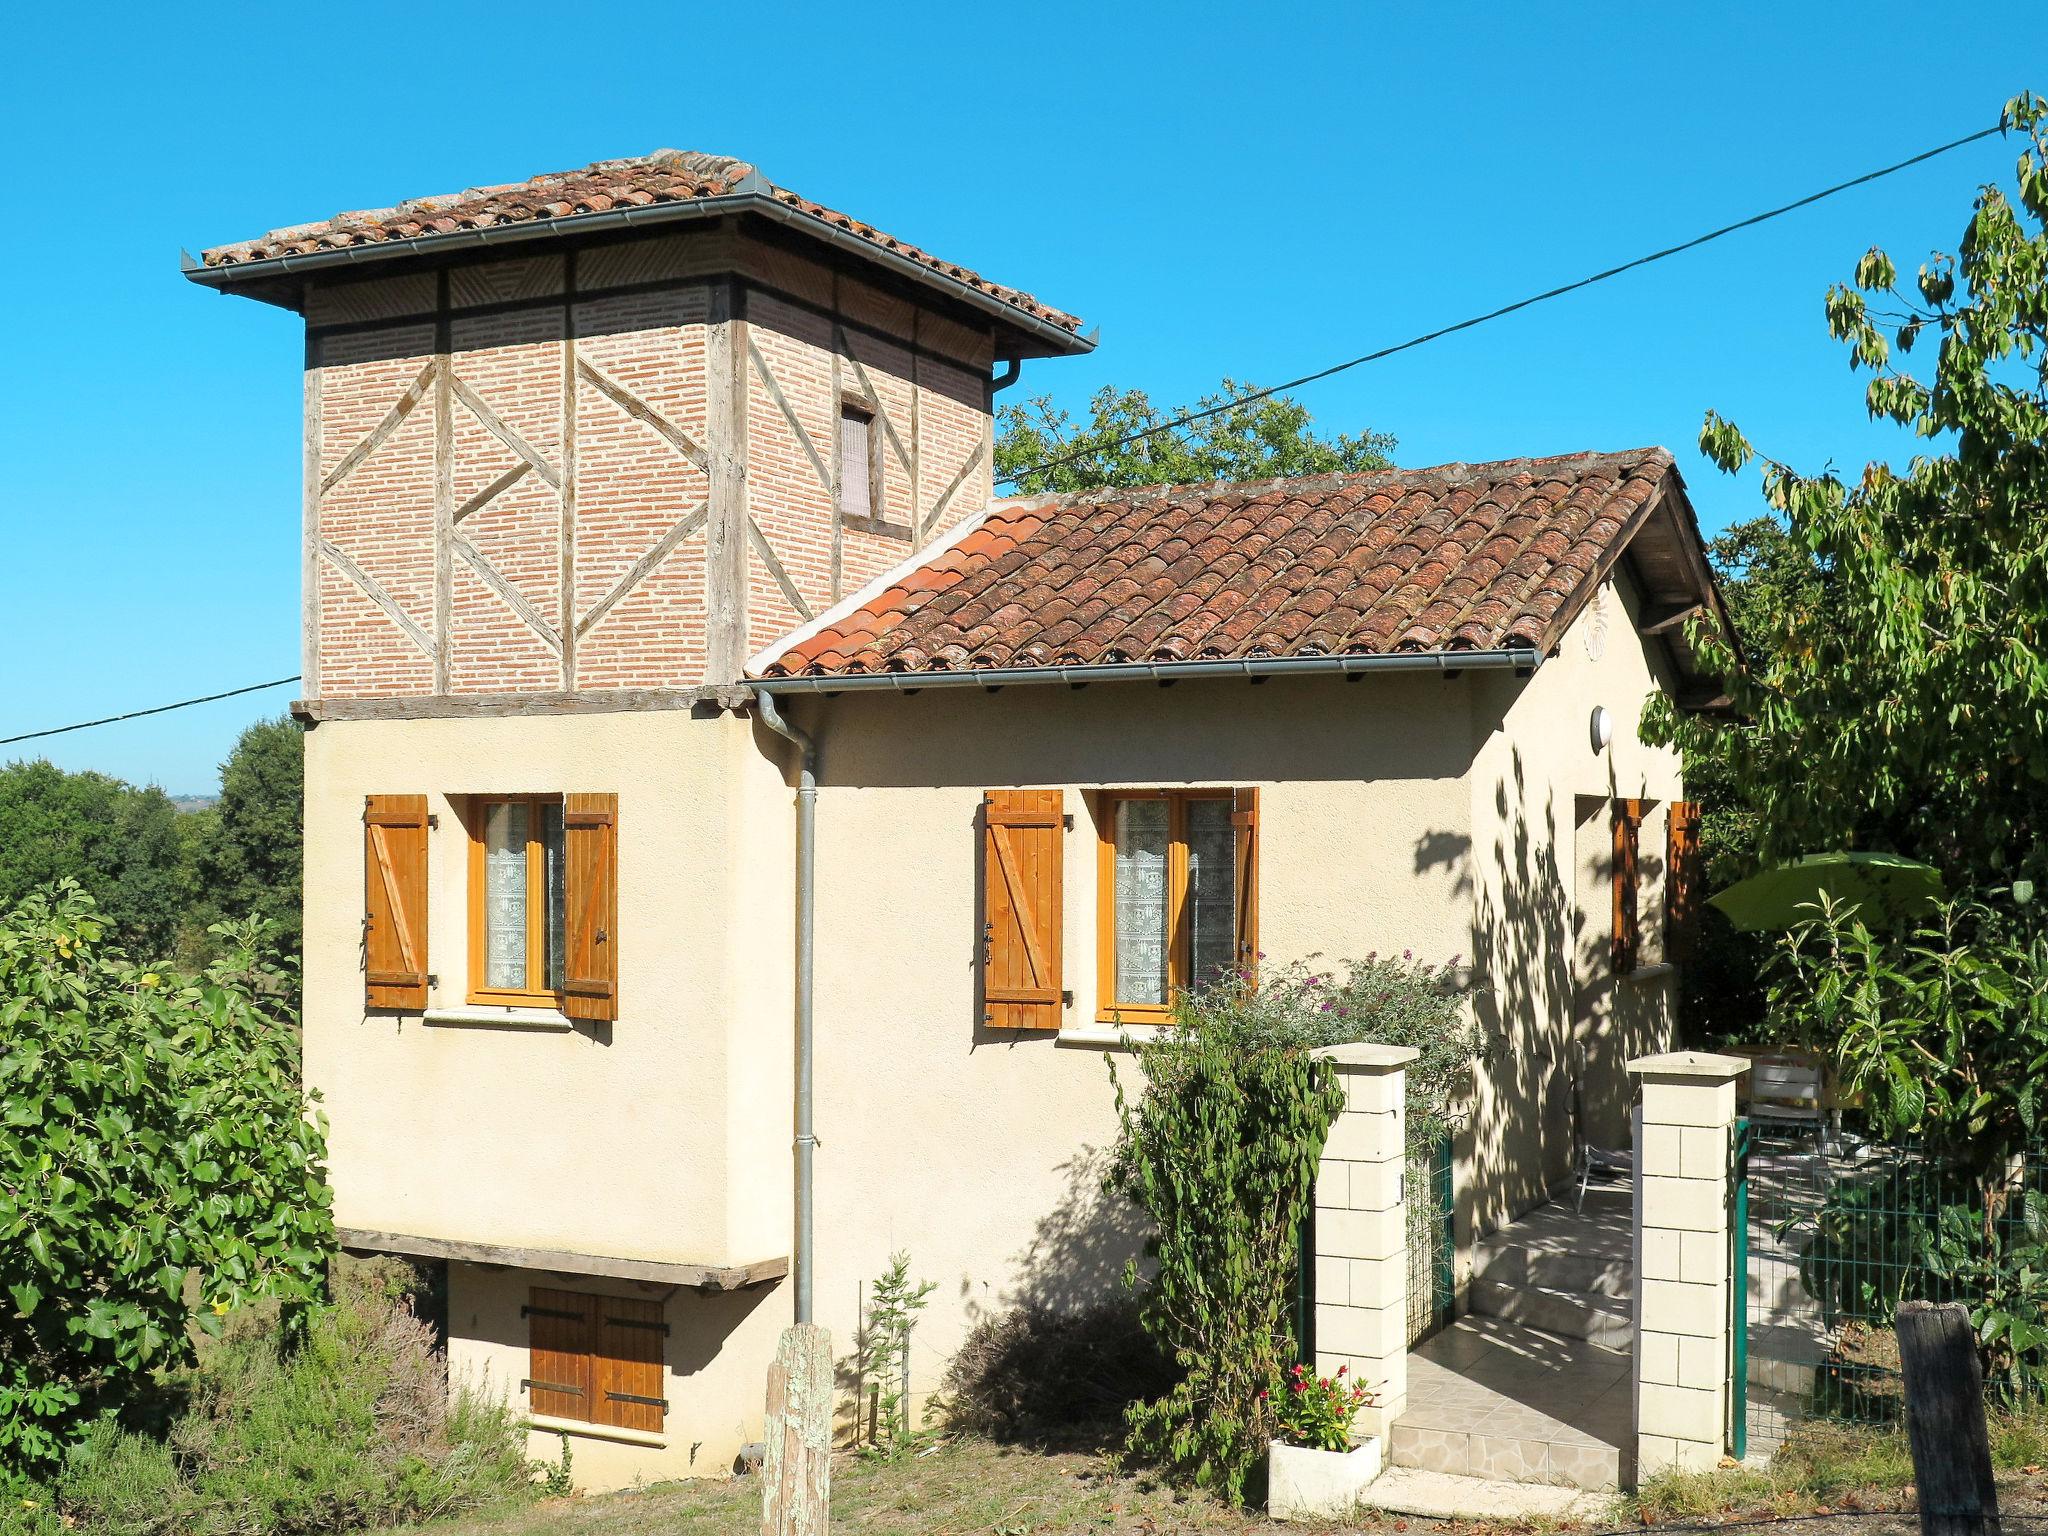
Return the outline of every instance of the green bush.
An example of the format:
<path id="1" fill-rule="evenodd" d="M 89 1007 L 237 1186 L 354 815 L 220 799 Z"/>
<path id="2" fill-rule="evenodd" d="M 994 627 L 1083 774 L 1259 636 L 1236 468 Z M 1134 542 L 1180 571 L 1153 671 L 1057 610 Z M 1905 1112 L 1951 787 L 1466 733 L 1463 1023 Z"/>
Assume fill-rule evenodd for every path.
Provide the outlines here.
<path id="1" fill-rule="evenodd" d="M 296 1341 L 259 1313 L 240 1316 L 200 1366 L 170 1383 L 186 1399 L 162 1435 L 140 1433 L 103 1420 L 69 1453 L 55 1482 L 53 1501 L 74 1530 L 101 1536 L 313 1536 L 427 1519 L 523 1497 L 533 1485 L 520 1423 L 508 1408 L 447 1391 L 444 1360 L 406 1296 L 394 1293 L 385 1268 L 361 1265 L 341 1271 L 335 1304 L 317 1311 Z"/>
<path id="2" fill-rule="evenodd" d="M 1127 1409 L 1128 1453 L 1164 1466 L 1171 1475 L 1241 1504 L 1274 1428 L 1272 1407 L 1262 1392 L 1295 1354 L 1287 1331 L 1299 1224 L 1310 1206 L 1320 1150 L 1344 1101 L 1342 1086 L 1298 1045 L 1279 1045 L 1256 1036 L 1250 1019 L 1212 998 L 1137 1052 L 1146 1085 L 1134 1101 L 1111 1063 L 1122 1130 L 1110 1180 L 1155 1223 L 1145 1251 L 1157 1264 L 1141 1288 L 1135 1264 L 1125 1278 L 1138 1291 L 1141 1323 L 1183 1374 L 1163 1396 Z"/>
<path id="3" fill-rule="evenodd" d="M 93 1420 L 118 1412 L 160 1372 L 191 1360 L 194 1322 L 206 1327 L 233 1308 L 268 1299 L 299 1309 L 317 1299 L 334 1236 L 324 1169 L 324 1123 L 307 1116 L 300 1096 L 296 1021 L 276 1004 L 275 977 L 259 961 L 260 924 L 217 925 L 225 954 L 197 976 L 138 966 L 102 942 L 102 924 L 89 897 L 69 883 L 29 896 L 0 920 L 0 1471 L 50 1467 Z"/>
<path id="4" fill-rule="evenodd" d="M 1163 1465 L 1171 1475 L 1241 1503 L 1274 1430 L 1274 1410 L 1264 1391 L 1297 1356 L 1289 1318 L 1298 1265 L 1297 1232 L 1310 1206 L 1321 1147 L 1344 1101 L 1342 1086 L 1312 1061 L 1313 1048 L 1362 1040 L 1415 1046 L 1422 1055 L 1409 1069 L 1409 1137 L 1426 1148 L 1448 1131 L 1479 1042 L 1448 967 L 1431 967 L 1406 954 L 1396 961 L 1371 957 L 1330 974 L 1297 964 L 1235 975 L 1178 999 L 1174 1025 L 1137 1049 L 1144 1087 L 1133 1099 L 1111 1061 L 1121 1128 L 1108 1186 L 1132 1199 L 1154 1222 L 1145 1253 L 1157 1264 L 1141 1286 L 1135 1264 L 1126 1277 L 1138 1296 L 1141 1325 L 1182 1374 L 1164 1394 L 1126 1409 L 1127 1453 Z"/>

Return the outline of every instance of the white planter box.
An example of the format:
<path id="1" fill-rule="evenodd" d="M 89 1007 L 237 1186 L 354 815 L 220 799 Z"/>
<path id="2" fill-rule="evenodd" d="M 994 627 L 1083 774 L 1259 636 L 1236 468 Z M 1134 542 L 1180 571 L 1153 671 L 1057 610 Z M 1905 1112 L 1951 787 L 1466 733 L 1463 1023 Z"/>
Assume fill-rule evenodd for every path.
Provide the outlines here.
<path id="1" fill-rule="evenodd" d="M 1292 1446 L 1276 1441 L 1271 1444 L 1268 1477 L 1268 1514 L 1275 1520 L 1347 1517 L 1359 1506 L 1365 1488 L 1380 1474 L 1383 1464 L 1380 1440 L 1370 1436 L 1348 1451 L 1338 1452 Z"/>

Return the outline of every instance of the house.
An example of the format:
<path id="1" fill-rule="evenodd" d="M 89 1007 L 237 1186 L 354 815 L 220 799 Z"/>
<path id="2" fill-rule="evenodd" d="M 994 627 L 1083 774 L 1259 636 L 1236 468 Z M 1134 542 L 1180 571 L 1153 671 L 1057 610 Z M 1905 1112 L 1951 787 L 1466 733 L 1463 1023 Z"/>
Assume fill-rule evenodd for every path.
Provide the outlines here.
<path id="1" fill-rule="evenodd" d="M 590 1485 L 725 1469 L 760 1431 L 765 1363 L 794 1312 L 810 1312 L 850 1348 L 865 1285 L 898 1249 L 939 1286 L 917 1332 L 912 1391 L 923 1393 L 973 1321 L 1019 1303 L 1074 1308 L 1106 1295 L 1138 1237 L 1098 1184 L 1114 1121 L 1104 1050 L 1163 1019 L 1175 988 L 1242 960 L 1403 950 L 1471 964 L 1496 1050 L 1480 1075 L 1456 1175 L 1460 1243 L 1533 1203 L 1568 1171 L 1577 1116 L 1605 1139 L 1624 1135 L 1621 1062 L 1670 1040 L 1667 850 L 1687 846 L 1678 761 L 1636 736 L 1647 700 L 1712 701 L 1682 620 L 1719 607 L 1678 472 L 1656 448 L 1302 480 L 995 499 L 992 402 L 1026 361 L 1089 351 L 1076 318 L 799 196 L 735 159 L 666 152 L 284 229 L 188 264 L 191 280 L 304 318 L 305 1074 L 331 1126 L 331 1172 L 345 1243 L 446 1262 L 451 1372 L 522 1407 L 545 1454 L 567 1432 Z"/>

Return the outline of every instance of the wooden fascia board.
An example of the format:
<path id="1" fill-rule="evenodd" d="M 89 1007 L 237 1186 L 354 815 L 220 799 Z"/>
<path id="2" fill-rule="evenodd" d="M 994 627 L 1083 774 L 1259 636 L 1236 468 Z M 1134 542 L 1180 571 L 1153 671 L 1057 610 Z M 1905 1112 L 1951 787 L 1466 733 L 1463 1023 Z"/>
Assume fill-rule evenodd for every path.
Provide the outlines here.
<path id="1" fill-rule="evenodd" d="M 714 1292 L 733 1291 L 771 1283 L 787 1276 L 789 1264 L 785 1256 L 738 1265 L 691 1264 L 584 1254 L 569 1251 L 495 1244 L 350 1228 L 337 1228 L 338 1245 L 351 1252 L 394 1254 L 582 1276 L 596 1276 L 687 1287 Z"/>

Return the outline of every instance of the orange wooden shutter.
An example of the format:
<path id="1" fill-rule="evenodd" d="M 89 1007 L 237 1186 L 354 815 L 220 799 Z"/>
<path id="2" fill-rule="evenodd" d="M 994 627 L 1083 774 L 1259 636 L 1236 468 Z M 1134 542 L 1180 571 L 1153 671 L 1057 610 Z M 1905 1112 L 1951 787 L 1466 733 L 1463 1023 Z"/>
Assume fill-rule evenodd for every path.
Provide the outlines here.
<path id="1" fill-rule="evenodd" d="M 1060 1026 L 1062 1003 L 1062 907 L 1063 791 L 1058 790 L 986 791 L 983 806 L 983 973 L 984 1021 L 990 1028 L 1052 1030 Z"/>
<path id="2" fill-rule="evenodd" d="M 1702 856 L 1700 840 L 1701 812 L 1698 801 L 1673 801 L 1668 812 L 1665 934 L 1667 957 L 1678 961 L 1690 957 L 1697 924 L 1703 877 Z"/>
<path id="3" fill-rule="evenodd" d="M 578 1293 L 536 1287 L 530 1289 L 528 1305 L 522 1309 L 528 1323 L 530 1350 L 528 1389 L 530 1412 L 585 1421 L 594 1420 L 592 1366 L 595 1298 Z"/>
<path id="4" fill-rule="evenodd" d="M 1235 902 L 1238 969 L 1255 971 L 1258 955 L 1258 815 L 1259 793 L 1258 788 L 1239 788 L 1234 791 L 1233 809 Z"/>
<path id="5" fill-rule="evenodd" d="M 596 1399 L 592 1418 L 595 1423 L 651 1432 L 660 1432 L 666 1407 L 663 1377 L 663 1344 L 667 1329 L 659 1302 L 598 1296 L 594 1301 L 597 1319 L 595 1375 Z"/>
<path id="6" fill-rule="evenodd" d="M 1639 930 L 1637 897 L 1639 828 L 1642 815 L 1642 801 L 1630 799 L 1615 801 L 1613 815 L 1613 860 L 1612 877 L 1613 899 L 1612 951 L 1614 972 L 1618 975 L 1634 971 L 1639 950 Z"/>
<path id="7" fill-rule="evenodd" d="M 617 933 L 617 798 L 616 794 L 566 794 L 564 810 L 565 866 L 565 920 L 563 1010 L 572 1019 L 615 1020 L 618 1009 Z"/>
<path id="8" fill-rule="evenodd" d="M 364 947 L 367 1008 L 424 1010 L 428 992 L 427 901 L 427 803 L 424 795 L 372 795 L 365 800 L 365 898 Z"/>

